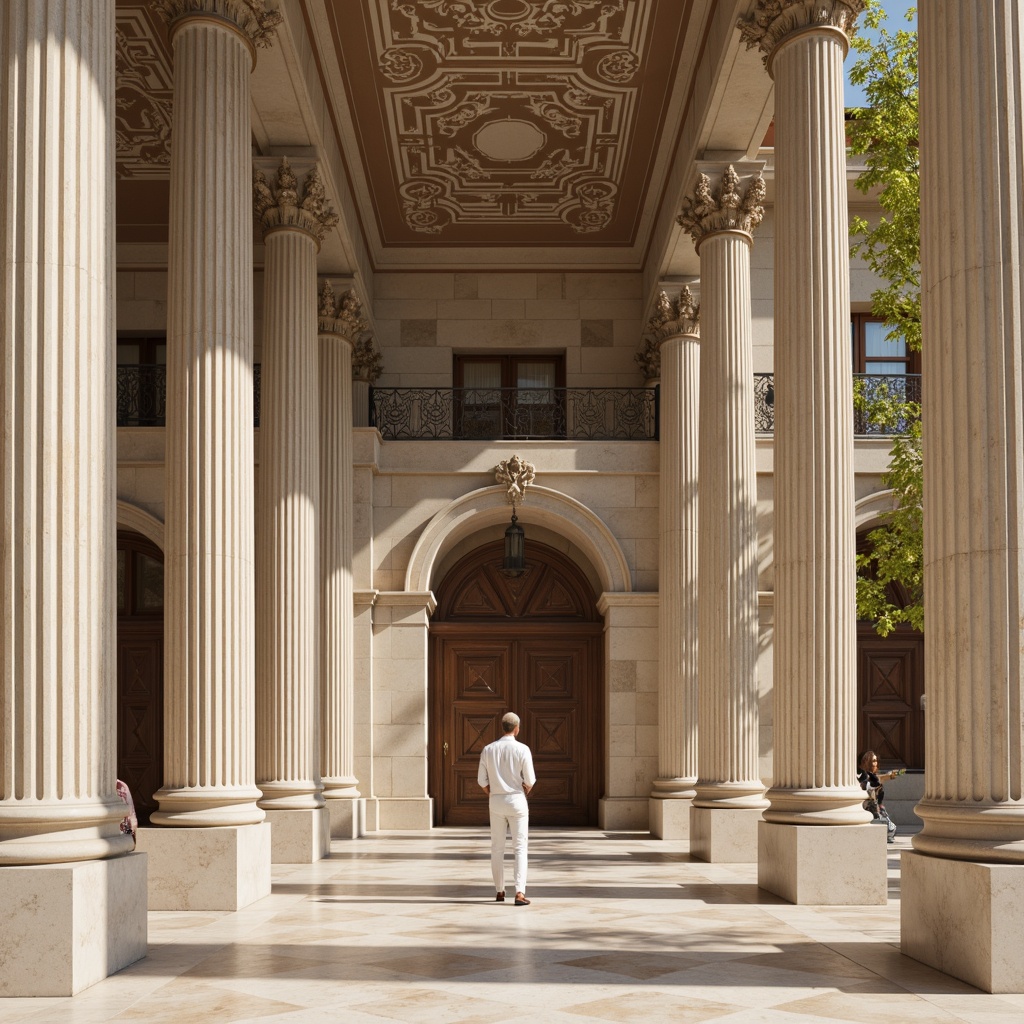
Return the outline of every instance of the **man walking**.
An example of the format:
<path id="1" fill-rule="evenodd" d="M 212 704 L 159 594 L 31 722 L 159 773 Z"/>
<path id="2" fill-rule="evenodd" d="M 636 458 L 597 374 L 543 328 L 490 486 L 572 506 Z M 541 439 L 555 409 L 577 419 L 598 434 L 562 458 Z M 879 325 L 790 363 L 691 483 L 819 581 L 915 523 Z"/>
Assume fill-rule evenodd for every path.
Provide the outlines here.
<path id="1" fill-rule="evenodd" d="M 505 902 L 504 855 L 507 830 L 511 831 L 514 855 L 515 906 L 527 906 L 531 901 L 526 898 L 528 829 L 528 806 L 526 797 L 536 782 L 531 751 L 525 744 L 517 741 L 520 723 L 519 716 L 510 712 L 502 717 L 503 737 L 485 746 L 481 753 L 477 782 L 489 796 L 492 874 L 497 892 L 496 902 Z"/>

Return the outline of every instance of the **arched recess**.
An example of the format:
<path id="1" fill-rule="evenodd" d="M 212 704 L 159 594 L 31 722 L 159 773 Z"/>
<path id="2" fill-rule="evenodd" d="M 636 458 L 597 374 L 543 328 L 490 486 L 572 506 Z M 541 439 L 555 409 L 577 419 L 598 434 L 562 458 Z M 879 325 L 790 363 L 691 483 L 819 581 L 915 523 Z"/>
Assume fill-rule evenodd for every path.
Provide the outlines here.
<path id="1" fill-rule="evenodd" d="M 147 824 L 156 806 L 153 795 L 163 784 L 163 661 L 164 631 L 163 524 L 147 512 L 126 502 L 117 502 L 117 774 L 130 787 L 140 824 Z"/>
<path id="2" fill-rule="evenodd" d="M 515 511 L 526 532 L 528 546 L 531 525 L 542 527 L 567 540 L 584 554 L 596 571 L 603 592 L 627 592 L 631 590 L 631 578 L 628 563 L 613 534 L 599 517 L 583 504 L 556 490 L 534 485 L 529 488 L 526 502 Z M 424 529 L 412 552 L 406 573 L 405 588 L 409 593 L 431 591 L 436 569 L 446 554 L 464 539 L 486 528 L 507 526 L 511 513 L 504 488 L 496 485 L 473 491 L 452 502 L 433 517 Z"/>
<path id="3" fill-rule="evenodd" d="M 534 824 L 596 826 L 604 757 L 604 625 L 594 590 L 583 570 L 561 551 L 537 541 L 527 544 L 526 572 L 514 577 L 502 572 L 503 539 L 494 539 L 463 555 L 436 584 L 437 607 L 431 622 L 429 684 L 433 738 L 430 762 L 431 791 L 439 825 L 487 825 L 487 798 L 476 782 L 482 746 L 500 736 L 500 715 L 514 709 L 522 719 L 522 738 L 532 749 L 539 782 L 531 797 L 531 820 Z"/>
<path id="4" fill-rule="evenodd" d="M 860 620 L 857 625 L 857 674 L 858 696 L 857 750 L 875 749 L 883 770 L 894 768 L 921 769 L 925 768 L 923 695 L 925 686 L 924 669 L 924 634 L 906 624 L 901 624 L 885 638 L 877 634 L 871 622 Z M 871 550 L 868 533 L 885 524 L 885 517 L 894 507 L 893 490 L 883 490 L 864 497 L 855 505 L 856 549 L 859 555 Z M 892 586 L 889 597 L 896 605 L 904 605 L 910 599 L 901 587 Z"/>

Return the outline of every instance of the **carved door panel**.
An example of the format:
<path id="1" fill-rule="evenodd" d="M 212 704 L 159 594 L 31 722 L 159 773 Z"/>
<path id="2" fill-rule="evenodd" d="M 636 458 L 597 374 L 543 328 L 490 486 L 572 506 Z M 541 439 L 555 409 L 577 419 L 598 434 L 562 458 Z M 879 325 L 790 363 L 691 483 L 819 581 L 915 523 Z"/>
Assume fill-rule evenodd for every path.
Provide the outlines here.
<path id="1" fill-rule="evenodd" d="M 122 623 L 119 627 L 117 644 L 118 696 L 117 730 L 118 742 L 118 776 L 128 784 L 140 824 L 148 823 L 150 814 L 157 809 L 153 795 L 162 786 L 163 770 L 163 647 L 162 630 L 157 631 L 149 627 L 137 628 Z"/>
<path id="2" fill-rule="evenodd" d="M 441 821 L 445 824 L 487 824 L 487 798 L 476 782 L 481 748 L 500 736 L 500 719 L 506 710 L 515 709 L 522 719 L 520 738 L 531 747 L 539 782 L 530 799 L 533 824 L 582 825 L 595 823 L 598 780 L 596 750 L 599 735 L 593 723 L 591 666 L 600 647 L 600 637 L 562 639 L 546 635 L 482 638 L 477 627 L 471 635 L 446 635 L 436 639 L 435 670 L 442 687 L 441 770 Z"/>
<path id="3" fill-rule="evenodd" d="M 858 734 L 858 751 L 874 749 L 878 755 L 880 767 L 884 770 L 894 767 L 924 768 L 924 714 L 920 705 L 923 688 L 923 639 L 916 633 L 910 636 L 893 634 L 883 640 L 871 630 L 862 628 L 858 641 L 858 675 L 860 718 Z"/>

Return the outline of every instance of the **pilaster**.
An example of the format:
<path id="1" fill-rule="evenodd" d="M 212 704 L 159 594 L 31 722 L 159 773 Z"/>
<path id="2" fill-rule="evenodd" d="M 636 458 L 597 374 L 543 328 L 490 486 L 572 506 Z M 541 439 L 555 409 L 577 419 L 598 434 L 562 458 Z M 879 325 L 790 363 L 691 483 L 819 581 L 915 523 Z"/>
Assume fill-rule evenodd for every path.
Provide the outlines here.
<path id="1" fill-rule="evenodd" d="M 750 278 L 752 233 L 763 218 L 764 183 L 759 163 L 724 166 L 702 164 L 695 192 L 687 201 L 678 221 L 690 232 L 701 261 L 703 332 L 700 383 L 700 415 L 698 580 L 699 771 L 691 820 L 690 854 L 711 861 L 754 861 L 757 853 L 756 827 L 766 803 L 758 769 L 756 472 L 754 467 L 753 368 Z"/>
<path id="2" fill-rule="evenodd" d="M 339 301 L 329 280 L 319 293 L 319 321 L 320 547 L 320 633 L 321 773 L 325 798 L 331 819 L 331 835 L 350 838 L 358 835 L 366 814 L 354 769 L 355 718 L 354 713 L 353 494 L 352 399 L 352 347 L 367 326 L 359 301 L 351 291 Z"/>
<path id="3" fill-rule="evenodd" d="M 674 300 L 662 291 L 648 326 L 660 372 L 659 487 L 658 734 L 658 770 L 649 801 L 650 829 L 657 837 L 672 840 L 689 837 L 689 813 L 697 777 L 697 708 L 698 678 L 697 559 L 698 513 L 697 497 L 700 346 L 700 308 L 688 286 Z"/>
<path id="4" fill-rule="evenodd" d="M 904 864 L 901 947 L 905 953 L 991 992 L 1024 991 L 1024 956 L 1018 927 L 1024 902 L 1024 742 L 1021 721 L 1024 681 L 1022 590 L 1024 586 L 1024 372 L 1019 304 L 1024 285 L 1024 219 L 1020 204 L 1020 158 L 1024 137 L 1017 107 L 1024 84 L 1024 62 L 1019 46 L 1020 8 L 1009 0 L 982 4 L 931 3 L 920 8 L 922 326 L 926 342 L 923 425 L 926 460 L 924 481 L 925 651 L 928 694 L 925 740 L 929 758 L 924 797 L 915 810 L 925 824 Z M 964 344 L 964 325 L 970 325 L 972 344 Z"/>
<path id="5" fill-rule="evenodd" d="M 318 564 L 318 512 L 320 501 L 320 412 L 318 389 L 316 258 L 321 240 L 338 219 L 327 204 L 316 163 L 306 171 L 301 191 L 297 175 L 286 157 L 271 171 L 272 186 L 259 165 L 253 172 L 254 207 L 265 242 L 263 346 L 257 538 L 256 778 L 263 795 L 259 806 L 274 813 L 272 855 L 275 862 L 314 861 L 328 853 L 329 842 L 320 771 L 319 605 L 321 582 Z"/>

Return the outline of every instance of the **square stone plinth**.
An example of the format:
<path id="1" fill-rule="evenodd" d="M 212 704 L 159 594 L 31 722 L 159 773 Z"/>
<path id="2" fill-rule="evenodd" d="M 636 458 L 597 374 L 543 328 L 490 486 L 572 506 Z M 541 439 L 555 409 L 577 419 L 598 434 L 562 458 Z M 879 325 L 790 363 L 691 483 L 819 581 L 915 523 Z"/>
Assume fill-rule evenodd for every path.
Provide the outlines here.
<path id="1" fill-rule="evenodd" d="M 690 812 L 692 805 L 692 798 L 650 798 L 649 803 L 649 827 L 652 834 L 661 839 L 668 840 L 684 840 L 690 838 Z"/>
<path id="2" fill-rule="evenodd" d="M 901 950 L 904 954 L 991 993 L 1024 993 L 1024 866 L 950 860 L 907 851 L 901 857 Z"/>
<path id="3" fill-rule="evenodd" d="M 151 827 L 138 829 L 138 848 L 149 855 L 148 905 L 150 910 L 238 910 L 271 893 L 271 828 L 267 823 L 246 826 L 198 828 Z"/>
<path id="4" fill-rule="evenodd" d="M 886 829 L 872 824 L 844 826 L 802 826 L 762 822 L 758 827 L 758 886 L 794 904 L 818 906 L 885 905 L 888 893 Z"/>
<path id="5" fill-rule="evenodd" d="M 338 798 L 336 799 L 326 799 L 325 804 L 328 812 L 330 825 L 330 837 L 340 839 L 354 839 L 365 835 L 367 831 L 366 816 L 366 801 L 362 798 Z"/>
<path id="6" fill-rule="evenodd" d="M 707 808 L 690 806 L 690 855 L 698 859 L 711 863 L 754 863 L 758 854 L 757 829 L 761 816 L 761 809 Z"/>
<path id="7" fill-rule="evenodd" d="M 649 824 L 647 800 L 643 798 L 613 797 L 599 800 L 598 809 L 598 820 L 600 828 L 614 831 L 619 830 L 648 830 Z"/>
<path id="8" fill-rule="evenodd" d="M 2 867 L 0 875 L 0 997 L 71 996 L 144 957 L 147 952 L 147 855 L 138 852 L 112 859 L 68 864 Z"/>
<path id="9" fill-rule="evenodd" d="M 266 822 L 272 826 L 272 862 L 290 864 L 314 863 L 330 853 L 330 815 L 325 807 L 314 809 L 288 810 L 267 809 Z"/>
<path id="10" fill-rule="evenodd" d="M 384 830 L 429 830 L 433 823 L 433 802 L 431 798 L 379 798 L 377 803 L 378 813 L 378 828 Z"/>

